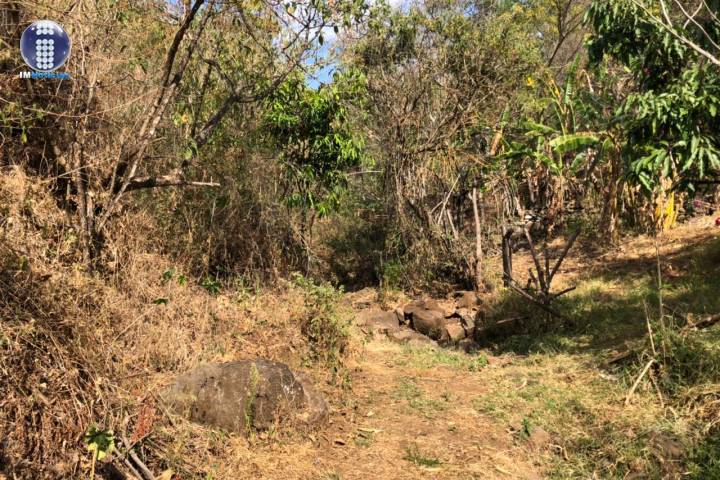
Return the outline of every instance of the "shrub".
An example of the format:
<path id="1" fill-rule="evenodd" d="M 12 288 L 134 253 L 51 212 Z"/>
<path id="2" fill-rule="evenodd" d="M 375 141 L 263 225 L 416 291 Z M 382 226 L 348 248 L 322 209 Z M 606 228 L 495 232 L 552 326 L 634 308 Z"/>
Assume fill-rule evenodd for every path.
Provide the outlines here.
<path id="1" fill-rule="evenodd" d="M 309 339 L 313 360 L 325 362 L 333 368 L 333 373 L 337 374 L 342 371 L 342 359 L 349 346 L 349 322 L 338 310 L 338 303 L 343 293 L 342 288 L 338 289 L 325 282 L 319 283 L 296 273 L 293 277 L 294 284 L 301 288 L 303 292 L 306 311 L 300 321 L 301 332 Z"/>

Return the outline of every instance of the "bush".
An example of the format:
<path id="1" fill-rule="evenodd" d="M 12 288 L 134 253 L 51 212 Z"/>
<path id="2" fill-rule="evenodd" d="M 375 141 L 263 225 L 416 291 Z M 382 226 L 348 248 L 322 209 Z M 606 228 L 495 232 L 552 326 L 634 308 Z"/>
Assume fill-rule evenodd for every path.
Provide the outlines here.
<path id="1" fill-rule="evenodd" d="M 296 273 L 293 277 L 294 284 L 301 288 L 303 292 L 306 311 L 300 321 L 301 332 L 309 339 L 313 360 L 324 362 L 331 366 L 335 375 L 343 371 L 343 357 L 348 350 L 349 342 L 349 322 L 338 310 L 338 303 L 343 293 L 342 288 L 338 289 L 327 283 L 319 283 Z"/>

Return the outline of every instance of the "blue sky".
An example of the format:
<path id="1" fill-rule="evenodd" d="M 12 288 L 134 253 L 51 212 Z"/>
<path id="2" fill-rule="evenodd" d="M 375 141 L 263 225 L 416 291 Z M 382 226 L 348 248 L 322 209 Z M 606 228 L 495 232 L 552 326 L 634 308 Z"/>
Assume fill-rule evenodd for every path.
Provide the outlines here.
<path id="1" fill-rule="evenodd" d="M 314 72 L 313 75 L 308 76 L 308 83 L 311 87 L 316 88 L 323 84 L 331 82 L 333 73 L 338 65 L 334 63 L 330 63 Z M 326 28 L 324 34 L 324 43 L 318 53 L 320 59 L 327 59 L 329 56 L 333 47 L 336 43 L 337 37 L 332 28 Z M 403 8 L 408 2 L 408 0 L 387 0 L 394 8 Z M 175 6 L 179 5 L 180 0 L 166 0 L 169 5 Z"/>

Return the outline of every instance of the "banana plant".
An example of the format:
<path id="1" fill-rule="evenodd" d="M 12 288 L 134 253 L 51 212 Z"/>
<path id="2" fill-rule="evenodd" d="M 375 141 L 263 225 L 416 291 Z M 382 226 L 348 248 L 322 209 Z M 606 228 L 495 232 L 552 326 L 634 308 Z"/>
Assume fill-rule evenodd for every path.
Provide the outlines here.
<path id="1" fill-rule="evenodd" d="M 589 105 L 577 105 L 582 101 L 577 93 L 579 56 L 567 73 L 564 85 L 560 86 L 548 72 L 541 84 L 547 95 L 539 102 L 543 107 L 539 120 L 527 120 L 520 126 L 524 132 L 523 139 L 507 142 L 502 157 L 510 159 L 527 158 L 547 167 L 552 174 L 560 176 L 569 172 L 575 174 L 586 162 L 589 150 L 594 149 L 603 143 L 608 137 L 606 132 L 583 128 L 583 122 L 578 117 L 578 110 L 585 111 Z"/>
<path id="2" fill-rule="evenodd" d="M 617 196 L 621 170 L 616 138 L 611 122 L 606 113 L 612 109 L 604 108 L 603 102 L 591 86 L 585 87 L 585 78 L 590 83 L 589 74 L 579 68 L 581 58 L 577 56 L 562 82 L 557 81 L 551 72 L 545 72 L 538 81 L 528 81 L 528 85 L 537 85 L 543 94 L 533 113 L 520 123 L 513 138 L 505 141 L 501 157 L 509 161 L 508 170 L 525 175 L 528 169 L 535 172 L 533 183 L 544 190 L 538 192 L 541 204 L 534 206 L 546 212 L 546 229 L 551 230 L 559 217 L 563 216 L 565 198 L 570 191 L 578 202 L 592 174 L 599 165 L 612 164 L 606 169 L 609 186 L 606 190 L 605 209 L 610 209 L 609 217 L 615 218 L 616 202 L 609 199 Z"/>

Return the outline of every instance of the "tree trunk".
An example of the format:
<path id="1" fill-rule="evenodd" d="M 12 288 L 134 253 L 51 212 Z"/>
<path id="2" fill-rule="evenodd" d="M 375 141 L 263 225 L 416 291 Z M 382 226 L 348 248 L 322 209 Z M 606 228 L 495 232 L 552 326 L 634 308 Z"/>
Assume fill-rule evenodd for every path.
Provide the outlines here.
<path id="1" fill-rule="evenodd" d="M 475 290 L 478 292 L 484 290 L 483 273 L 483 251 L 482 247 L 481 224 L 478 206 L 478 198 L 477 189 L 475 186 L 472 191 L 472 200 L 475 228 L 475 237 L 476 242 L 475 249 L 475 263 L 474 268 L 475 272 Z"/>

